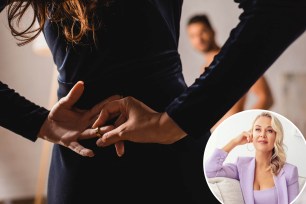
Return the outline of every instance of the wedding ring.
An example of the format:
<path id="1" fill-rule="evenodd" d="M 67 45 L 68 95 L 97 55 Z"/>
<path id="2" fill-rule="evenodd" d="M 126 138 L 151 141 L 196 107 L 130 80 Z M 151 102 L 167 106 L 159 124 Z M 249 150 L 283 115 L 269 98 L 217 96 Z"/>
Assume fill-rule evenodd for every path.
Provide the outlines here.
<path id="1" fill-rule="evenodd" d="M 95 128 L 95 133 L 97 137 L 102 137 L 102 133 L 101 132 L 100 127 L 96 127 L 98 128 Z"/>

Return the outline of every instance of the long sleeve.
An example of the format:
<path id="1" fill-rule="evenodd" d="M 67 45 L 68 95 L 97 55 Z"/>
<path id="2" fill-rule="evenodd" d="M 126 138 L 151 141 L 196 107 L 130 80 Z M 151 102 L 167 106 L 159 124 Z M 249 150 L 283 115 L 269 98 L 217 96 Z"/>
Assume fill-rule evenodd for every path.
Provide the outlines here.
<path id="1" fill-rule="evenodd" d="M 48 115 L 49 111 L 29 101 L 1 82 L 0 83 L 0 125 L 5 128 L 10 130 L 34 142 L 37 138 L 37 135 L 43 123 Z"/>
<path id="2" fill-rule="evenodd" d="M 292 172 L 290 176 L 289 182 L 287 184 L 288 197 L 289 203 L 293 201 L 298 195 L 299 191 L 298 172 L 298 171 L 297 167 L 294 167 Z"/>
<path id="3" fill-rule="evenodd" d="M 221 50 L 207 69 L 200 77 L 167 107 L 166 111 L 171 118 L 188 134 L 195 137 L 202 135 L 210 129 L 249 89 L 253 85 L 287 48 L 294 41 L 306 30 L 306 0 L 241 0 L 240 5 L 243 10 L 241 15 L 239 24 L 231 31 L 229 39 L 225 43 Z"/>
<path id="4" fill-rule="evenodd" d="M 0 3 L 0 12 L 4 9 L 7 4 L 7 0 L 1 0 Z"/>
<path id="5" fill-rule="evenodd" d="M 239 180 L 239 176 L 236 164 L 229 163 L 227 164 L 223 164 L 228 154 L 228 153 L 224 151 L 221 149 L 215 149 L 215 150 L 212 155 L 205 163 L 205 171 L 206 175 L 208 178 L 219 177 L 225 177 L 234 179 Z"/>
<path id="6" fill-rule="evenodd" d="M 33 103 L 21 96 L 12 89 L 10 89 L 7 85 L 0 82 L 0 125 L 5 128 L 22 136 L 34 142 L 37 138 L 37 135 L 43 123 L 48 115 L 49 111 Z M 7 4 L 7 0 L 0 0 L 0 13 L 4 9 Z"/>

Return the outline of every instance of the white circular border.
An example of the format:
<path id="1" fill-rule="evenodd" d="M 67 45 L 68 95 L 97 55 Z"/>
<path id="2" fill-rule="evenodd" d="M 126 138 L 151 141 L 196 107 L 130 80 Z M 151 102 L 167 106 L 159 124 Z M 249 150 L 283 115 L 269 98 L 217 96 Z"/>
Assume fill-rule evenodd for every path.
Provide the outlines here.
<path id="1" fill-rule="evenodd" d="M 202 165 L 204 173 L 205 179 L 210 190 L 215 197 L 220 203 L 225 204 L 219 200 L 219 199 L 211 189 L 211 187 L 209 183 L 208 184 L 208 179 L 206 175 L 204 160 L 205 162 L 205 153 L 207 148 L 209 144 L 210 138 L 213 137 L 215 132 L 219 130 L 218 129 L 222 128 L 223 124 L 230 120 L 234 117 L 238 117 L 238 115 L 244 114 L 247 112 L 256 112 L 259 114 L 263 112 L 268 112 L 275 115 L 276 116 L 281 118 L 293 126 L 298 132 L 302 137 L 304 141 L 304 142 L 306 146 L 306 141 L 304 136 L 299 129 L 294 123 L 284 116 L 280 114 L 269 110 L 257 109 L 253 109 L 249 110 L 245 110 L 232 115 L 227 118 L 219 124 L 210 136 L 210 137 L 207 142 L 206 147 L 204 151 L 203 158 L 203 165 Z M 303 189 L 299 189 L 299 193 L 296 197 L 290 204 L 294 204 L 294 203 L 299 197 L 303 192 L 305 190 L 306 182 L 305 182 L 302 188 Z"/>

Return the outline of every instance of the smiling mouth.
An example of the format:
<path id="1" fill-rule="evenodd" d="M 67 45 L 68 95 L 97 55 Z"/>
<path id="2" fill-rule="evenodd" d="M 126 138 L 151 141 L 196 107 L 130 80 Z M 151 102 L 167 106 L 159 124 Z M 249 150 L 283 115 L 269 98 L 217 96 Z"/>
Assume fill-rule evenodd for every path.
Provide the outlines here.
<path id="1" fill-rule="evenodd" d="M 263 144 L 267 144 L 269 142 L 265 141 L 258 141 L 258 143 Z"/>

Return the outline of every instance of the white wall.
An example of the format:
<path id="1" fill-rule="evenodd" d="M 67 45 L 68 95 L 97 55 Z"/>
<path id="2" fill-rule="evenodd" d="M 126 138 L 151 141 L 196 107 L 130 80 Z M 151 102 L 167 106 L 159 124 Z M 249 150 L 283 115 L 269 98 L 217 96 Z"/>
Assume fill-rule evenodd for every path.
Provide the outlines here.
<path id="1" fill-rule="evenodd" d="M 51 80 L 53 69 L 53 63 L 51 59 L 34 54 L 32 48 L 32 44 L 22 47 L 18 47 L 15 41 L 11 35 L 6 22 L 6 13 L 4 10 L 0 15 L 0 80 L 8 85 L 27 98 L 39 105 L 47 107 L 49 103 L 49 99 Z M 31 197 L 35 193 L 38 175 L 42 141 L 38 140 L 34 143 L 1 127 L 0 129 L 0 201 L 5 199 Z"/>

